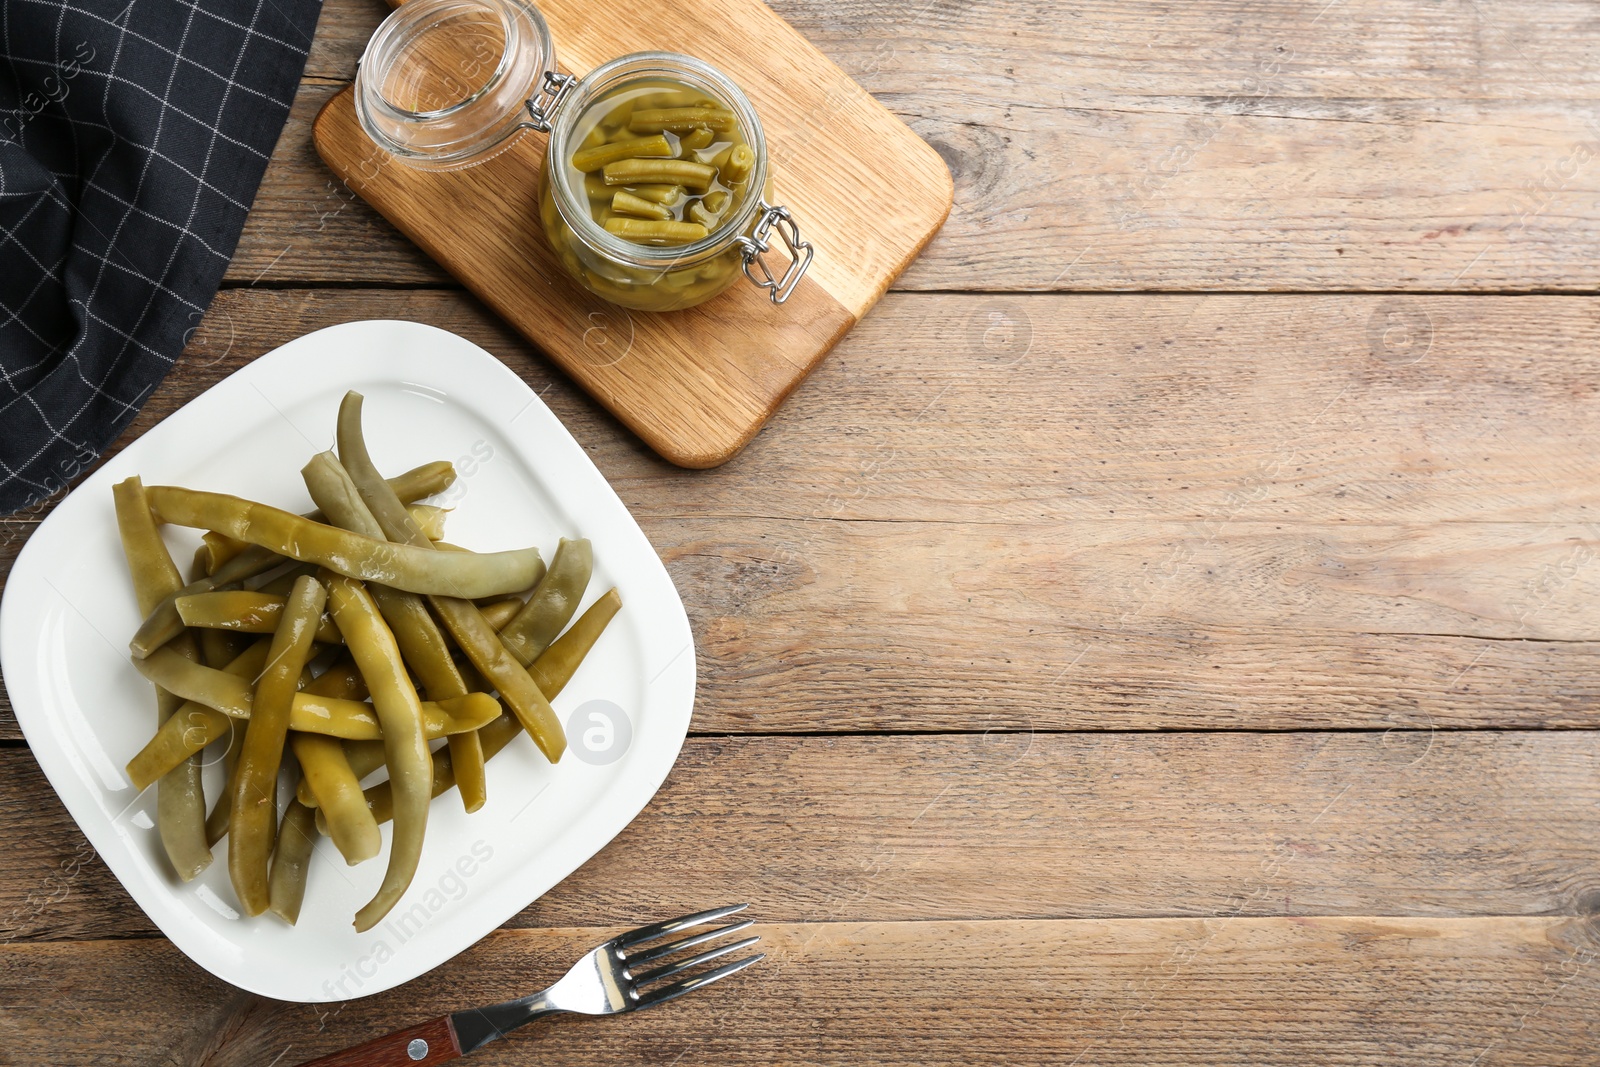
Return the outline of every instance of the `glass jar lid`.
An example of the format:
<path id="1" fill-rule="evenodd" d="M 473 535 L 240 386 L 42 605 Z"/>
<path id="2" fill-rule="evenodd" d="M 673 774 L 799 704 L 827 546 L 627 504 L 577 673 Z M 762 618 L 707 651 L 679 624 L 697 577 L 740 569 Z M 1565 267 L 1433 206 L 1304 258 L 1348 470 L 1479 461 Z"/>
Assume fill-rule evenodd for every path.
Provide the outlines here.
<path id="1" fill-rule="evenodd" d="M 523 0 L 408 0 L 385 20 L 368 43 L 356 70 L 355 105 L 361 127 L 378 146 L 407 164 L 425 169 L 450 170 L 482 162 L 512 144 L 513 134 L 530 127 L 525 105 L 539 95 L 545 72 L 555 70 L 554 48 L 546 23 L 537 8 Z"/>

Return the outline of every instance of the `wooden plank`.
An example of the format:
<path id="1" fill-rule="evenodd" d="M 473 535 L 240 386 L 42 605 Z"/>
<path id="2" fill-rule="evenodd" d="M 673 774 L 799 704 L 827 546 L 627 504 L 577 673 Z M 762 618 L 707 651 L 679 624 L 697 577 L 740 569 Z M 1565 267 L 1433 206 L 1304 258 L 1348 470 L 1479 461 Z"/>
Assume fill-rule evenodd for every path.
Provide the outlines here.
<path id="1" fill-rule="evenodd" d="M 1596 527 L 1600 458 L 1587 442 L 1600 416 L 1596 323 L 1585 301 L 1560 297 L 1392 299 L 1374 296 L 894 296 L 860 326 L 748 454 L 711 475 L 673 474 L 468 297 L 456 292 L 236 291 L 221 296 L 177 372 L 155 394 L 130 436 L 260 353 L 308 330 L 356 318 L 395 317 L 432 322 L 486 345 L 529 381 L 586 446 L 664 555 L 687 602 L 701 651 L 701 730 L 1275 728 L 1594 725 L 1600 668 Z M 25 516 L 4 522 L 0 575 L 34 523 Z M 0 736 L 17 736 L 0 704 Z"/>
<path id="2" fill-rule="evenodd" d="M 1236 5 L 1107 0 L 1075 6 L 1069 19 L 1018 0 L 966 5 L 910 0 L 778 0 L 773 7 L 938 150 L 956 176 L 956 209 L 941 235 L 899 284 L 904 289 L 1384 289 L 1498 291 L 1595 289 L 1600 133 L 1592 125 L 1600 28 L 1579 0 L 1483 0 L 1466 12 L 1421 0 L 1350 0 L 1330 6 L 1274 0 L 1240 12 Z M 339 191 L 308 151 L 307 121 L 329 89 L 325 81 L 306 87 L 229 274 L 234 279 L 437 282 L 441 275 L 360 204 L 340 209 Z M 317 79 L 348 79 L 360 47 L 385 10 L 376 0 L 329 0 L 309 72 Z"/>
<path id="3" fill-rule="evenodd" d="M 371 35 L 391 9 L 381 0 L 333 0 L 323 4 L 304 70 L 304 78 L 309 81 L 347 82 L 353 79 L 357 62 Z"/>
<path id="4" fill-rule="evenodd" d="M 513 927 L 635 922 L 653 912 L 692 912 L 709 899 L 749 900 L 766 919 L 835 921 L 1396 914 L 1428 916 L 1577 914 L 1600 906 L 1600 848 L 1589 829 L 1600 794 L 1600 735 L 1593 733 L 1395 733 L 1014 735 L 808 738 L 692 738 L 660 794 L 625 832 L 579 871 L 511 921 Z M 0 748 L 0 818 L 10 830 L 0 864 L 0 942 L 148 936 L 155 930 L 84 843 L 25 750 Z M 313 873 L 307 907 L 315 907 L 318 875 Z"/>
<path id="5" fill-rule="evenodd" d="M 433 323 L 483 345 L 523 376 L 578 436 L 637 515 L 653 517 L 915 520 L 1010 524 L 1142 520 L 1185 522 L 1197 530 L 1228 522 L 1424 525 L 1447 522 L 1584 524 L 1600 512 L 1600 458 L 1587 440 L 1600 416 L 1600 324 L 1584 299 L 1548 296 L 1506 298 L 1277 295 L 894 295 L 861 323 L 752 449 L 714 474 L 682 476 L 650 455 L 474 299 L 452 291 L 243 290 L 221 293 L 177 368 L 149 400 L 124 442 L 258 355 L 313 329 L 354 319 L 395 317 Z"/>
<path id="6" fill-rule="evenodd" d="M 590 1065 L 597 1062 L 682 1064 L 1045 1064 L 1232 1065 L 1241 1063 L 1588 1064 L 1600 1032 L 1600 967 L 1589 923 L 1553 917 L 1443 919 L 1344 917 L 1210 920 L 1117 920 L 807 924 L 762 923 L 765 960 L 747 974 L 662 1008 L 621 1020 L 565 1018 L 521 1032 L 474 1055 L 481 1064 Z M 449 963 L 398 990 L 337 1005 L 288 1005 L 240 994 L 197 970 L 163 941 L 134 941 L 8 946 L 0 950 L 0 988 L 7 1052 L 21 1062 L 293 1064 L 452 1010 L 522 994 L 558 976 L 570 961 L 611 932 L 608 928 L 499 932 Z M 355 993 L 376 964 L 355 960 L 345 989 Z"/>

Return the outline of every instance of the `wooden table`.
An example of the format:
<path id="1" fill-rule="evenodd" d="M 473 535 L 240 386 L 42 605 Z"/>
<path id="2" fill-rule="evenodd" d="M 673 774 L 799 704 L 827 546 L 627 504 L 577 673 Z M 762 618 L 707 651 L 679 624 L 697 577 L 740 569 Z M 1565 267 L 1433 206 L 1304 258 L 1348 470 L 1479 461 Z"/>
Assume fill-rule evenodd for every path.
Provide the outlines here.
<path id="1" fill-rule="evenodd" d="M 398 991 L 325 1008 L 270 1003 L 217 983 L 169 947 L 93 856 L 0 710 L 0 1063 L 291 1064 L 429 1015 L 527 990 L 614 927 L 731 899 L 750 899 L 773 957 L 748 979 L 627 1022 L 567 1021 L 484 1052 L 490 1064 L 1594 1064 L 1600 1042 L 1600 386 L 1600 119 L 1600 23 L 1586 2 L 1483 0 L 1032 4 L 1011 0 L 775 0 L 774 6 L 939 149 L 956 176 L 955 214 L 925 255 L 741 457 L 719 470 L 689 473 L 661 463 L 330 177 L 309 148 L 308 126 L 386 10 L 377 0 L 328 0 L 299 97 L 221 295 L 127 440 L 268 348 L 346 319 L 405 317 L 456 330 L 499 355 L 535 387 L 596 459 L 664 556 L 692 615 L 702 678 L 693 735 L 657 800 L 595 860 L 476 948 Z M 40 514 L 4 521 L 5 567 Z"/>

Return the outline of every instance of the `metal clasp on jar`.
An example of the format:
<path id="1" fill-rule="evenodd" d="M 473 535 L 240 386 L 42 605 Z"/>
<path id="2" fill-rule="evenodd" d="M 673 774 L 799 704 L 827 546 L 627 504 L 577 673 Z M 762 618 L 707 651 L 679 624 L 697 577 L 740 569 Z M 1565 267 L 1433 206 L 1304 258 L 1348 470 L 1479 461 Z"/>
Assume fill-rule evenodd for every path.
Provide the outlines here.
<path id="1" fill-rule="evenodd" d="M 743 268 L 746 277 L 757 286 L 768 291 L 771 302 L 779 306 L 787 300 L 806 272 L 814 256 L 814 246 L 802 239 L 799 227 L 786 207 L 769 205 L 764 200 L 760 202 L 761 214 L 750 235 L 737 238 L 736 243 L 742 250 Z M 789 268 L 780 279 L 775 277 L 762 256 L 770 249 L 769 236 L 776 225 L 792 259 Z M 761 273 L 759 278 L 753 269 L 753 265 Z"/>
<path id="2" fill-rule="evenodd" d="M 526 107 L 531 119 L 530 126 L 539 133 L 551 133 L 551 119 L 579 82 L 576 76 L 546 70 L 542 78 L 540 90 L 536 96 L 526 102 Z"/>

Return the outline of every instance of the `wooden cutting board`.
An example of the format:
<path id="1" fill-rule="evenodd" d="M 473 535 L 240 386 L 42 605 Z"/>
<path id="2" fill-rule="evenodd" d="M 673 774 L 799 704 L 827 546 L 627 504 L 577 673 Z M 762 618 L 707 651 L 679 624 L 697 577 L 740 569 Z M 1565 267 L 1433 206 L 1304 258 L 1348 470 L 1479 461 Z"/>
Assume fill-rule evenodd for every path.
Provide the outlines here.
<path id="1" fill-rule="evenodd" d="M 551 253 L 538 222 L 538 189 L 546 138 L 531 132 L 491 161 L 460 172 L 418 171 L 390 159 L 361 132 L 348 87 L 327 103 L 315 122 L 313 137 L 321 157 L 342 180 L 554 361 L 663 457 L 683 467 L 704 468 L 724 463 L 747 444 L 785 398 L 880 297 L 942 224 L 952 204 L 952 178 L 938 154 L 759 0 L 540 0 L 562 69 L 583 73 L 621 54 L 645 50 L 687 51 L 719 67 L 747 93 L 762 119 L 772 161 L 776 202 L 789 206 L 817 254 L 807 276 L 782 307 L 744 280 L 700 307 L 665 314 L 631 311 L 602 302 L 571 282 Z M 774 272 L 786 260 L 775 249 Z"/>

